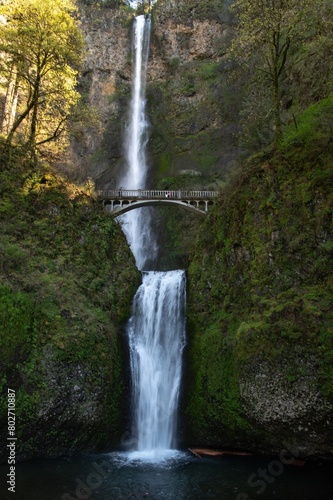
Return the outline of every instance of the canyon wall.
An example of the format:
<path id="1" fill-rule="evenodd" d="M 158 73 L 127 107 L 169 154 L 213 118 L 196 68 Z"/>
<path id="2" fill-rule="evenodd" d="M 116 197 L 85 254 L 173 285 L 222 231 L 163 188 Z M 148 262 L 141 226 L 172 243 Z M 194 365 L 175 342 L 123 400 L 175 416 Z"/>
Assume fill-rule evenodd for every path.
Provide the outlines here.
<path id="1" fill-rule="evenodd" d="M 209 182 L 213 175 L 222 182 L 225 174 L 239 157 L 238 136 L 239 83 L 228 80 L 231 63 L 224 57 L 229 43 L 233 24 L 228 7 L 229 2 L 220 1 L 210 2 L 175 2 L 160 0 L 153 9 L 152 22 L 151 49 L 148 68 L 147 97 L 147 109 L 151 135 L 148 145 L 149 163 L 151 170 L 150 184 L 154 185 L 164 177 L 177 176 L 184 174 L 202 176 Z M 80 88 L 87 111 L 87 122 L 81 127 L 74 126 L 70 161 L 76 165 L 81 177 L 91 176 L 99 188 L 116 186 L 120 170 L 124 168 L 123 151 L 123 141 L 131 88 L 131 32 L 134 15 L 133 11 L 125 7 L 114 9 L 80 6 L 80 21 L 87 45 L 87 54 L 80 82 Z"/>

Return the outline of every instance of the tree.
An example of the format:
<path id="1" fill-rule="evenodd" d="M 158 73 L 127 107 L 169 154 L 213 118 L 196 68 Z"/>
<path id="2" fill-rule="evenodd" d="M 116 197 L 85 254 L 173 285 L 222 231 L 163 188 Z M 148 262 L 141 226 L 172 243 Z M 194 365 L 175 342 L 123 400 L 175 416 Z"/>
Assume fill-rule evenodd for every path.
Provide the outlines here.
<path id="1" fill-rule="evenodd" d="M 265 75 L 265 80 L 270 87 L 274 108 L 275 134 L 275 143 L 279 142 L 282 133 L 281 118 L 281 84 L 289 57 L 304 40 L 313 36 L 314 24 L 317 20 L 314 12 L 320 11 L 319 7 L 326 0 L 235 0 L 231 8 L 235 13 L 238 19 L 237 32 L 232 44 L 230 54 L 241 62 L 246 62 L 255 57 L 258 62 L 257 69 Z"/>
<path id="2" fill-rule="evenodd" d="M 82 35 L 72 15 L 75 10 L 72 0 L 9 0 L 0 7 L 0 50 L 2 57 L 0 64 L 0 73 L 7 87 L 2 132 L 6 135 L 8 142 L 12 142 L 15 135 L 21 135 L 27 143 L 33 147 L 57 139 L 62 132 L 71 107 L 77 102 L 79 95 L 75 90 L 77 73 L 82 55 L 83 43 Z M 17 110 L 15 104 L 17 100 Z"/>

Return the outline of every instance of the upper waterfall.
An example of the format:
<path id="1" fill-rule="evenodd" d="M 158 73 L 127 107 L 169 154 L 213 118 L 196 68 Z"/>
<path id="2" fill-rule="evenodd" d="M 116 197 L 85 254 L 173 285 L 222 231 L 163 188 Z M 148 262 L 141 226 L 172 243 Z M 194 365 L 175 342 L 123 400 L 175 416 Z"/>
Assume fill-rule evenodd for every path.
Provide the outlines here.
<path id="1" fill-rule="evenodd" d="M 135 31 L 133 43 L 134 74 L 132 84 L 132 96 L 130 108 L 130 117 L 126 133 L 126 157 L 128 168 L 123 180 L 124 185 L 129 189 L 139 189 L 145 187 L 148 167 L 146 160 L 146 146 L 148 139 L 148 123 L 145 112 L 146 102 L 145 89 L 146 91 L 146 75 L 149 52 L 151 21 L 150 16 L 146 17 L 142 15 L 136 18 L 135 23 Z"/>
<path id="2" fill-rule="evenodd" d="M 133 66 L 132 95 L 125 141 L 125 155 L 127 168 L 120 182 L 127 188 L 138 189 L 146 187 L 148 170 L 146 158 L 146 147 L 148 140 L 148 121 L 146 117 L 146 76 L 149 51 L 151 23 L 151 16 L 140 15 L 135 18 L 134 26 L 132 52 L 133 56 Z M 156 238 L 152 234 L 152 220 L 150 208 L 142 208 L 120 217 L 123 229 L 136 260 L 137 267 L 141 270 L 148 270 L 150 263 L 154 261 L 157 254 Z"/>

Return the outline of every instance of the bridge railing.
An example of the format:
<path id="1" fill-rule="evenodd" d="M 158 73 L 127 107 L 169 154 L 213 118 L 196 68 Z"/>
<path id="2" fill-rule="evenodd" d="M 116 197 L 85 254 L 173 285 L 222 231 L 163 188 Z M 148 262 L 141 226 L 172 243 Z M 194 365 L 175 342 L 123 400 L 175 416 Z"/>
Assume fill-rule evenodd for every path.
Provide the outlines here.
<path id="1" fill-rule="evenodd" d="M 107 199 L 107 198 L 112 199 L 122 199 L 126 198 L 135 199 L 162 199 L 166 198 L 173 199 L 191 199 L 196 200 L 205 199 L 205 200 L 214 198 L 218 196 L 218 191 L 202 190 L 149 190 L 143 189 L 136 190 L 118 189 L 116 190 L 105 190 L 97 191 L 97 195 L 102 198 Z"/>

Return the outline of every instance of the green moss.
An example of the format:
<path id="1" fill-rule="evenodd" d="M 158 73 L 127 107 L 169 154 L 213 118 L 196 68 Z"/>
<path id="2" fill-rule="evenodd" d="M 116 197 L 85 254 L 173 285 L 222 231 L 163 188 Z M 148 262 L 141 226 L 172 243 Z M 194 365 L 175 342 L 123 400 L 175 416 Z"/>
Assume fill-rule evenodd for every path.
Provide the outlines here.
<path id="1" fill-rule="evenodd" d="M 35 306 L 31 297 L 27 293 L 17 292 L 13 292 L 6 287 L 0 285 L 0 313 L 1 335 L 0 339 L 1 361 L 1 373 L 3 373 L 7 367 L 13 367 L 19 360 L 28 356 L 33 346 L 34 315 Z"/>
<path id="2" fill-rule="evenodd" d="M 333 183 L 332 150 L 329 127 L 319 127 L 320 122 L 325 123 L 332 101 L 328 99 L 309 110 L 305 117 L 307 124 L 297 135 L 287 135 L 279 151 L 267 151 L 249 160 L 242 170 L 226 188 L 218 202 L 200 227 L 195 250 L 189 268 L 189 289 L 190 355 L 194 362 L 187 409 L 193 436 L 210 436 L 210 442 L 223 442 L 223 438 L 232 430 L 241 434 L 254 423 L 247 422 L 239 393 L 239 373 L 255 373 L 258 360 L 263 359 L 272 365 L 292 359 L 292 355 L 301 352 L 306 373 L 297 372 L 293 366 L 280 375 L 286 387 L 304 375 L 328 403 L 332 402 L 333 325 L 333 262 L 331 257 L 333 228 L 332 211 L 332 187 Z M 251 428 L 251 436 L 260 436 L 260 428 Z M 272 443 L 275 439 L 273 429 L 270 437 L 261 435 Z M 311 135 L 311 126 L 319 126 Z"/>
<path id="3" fill-rule="evenodd" d="M 198 336 L 197 334 L 191 342 L 191 355 L 192 364 L 191 368 L 192 390 L 188 397 L 187 415 L 189 422 L 197 436 L 197 441 L 214 442 L 217 446 L 221 441 L 221 436 L 225 435 L 229 437 L 236 431 L 238 435 L 249 428 L 249 424 L 241 415 L 240 395 L 239 391 L 237 362 L 232 347 L 220 333 L 217 325 L 213 325 Z"/>
<path id="4" fill-rule="evenodd" d="M 166 174 L 166 173 L 170 171 L 171 161 L 170 155 L 168 153 L 164 152 L 160 155 L 159 159 L 158 166 L 157 165 L 159 175 L 162 176 Z"/>
<path id="5" fill-rule="evenodd" d="M 47 166 L 39 165 L 38 169 L 32 169 L 19 149 L 10 151 L 10 157 L 3 148 L 0 168 L 1 188 L 3 197 L 2 212 L 3 231 L 0 243 L 1 265 L 0 296 L 0 335 L 2 391 L 6 391 L 8 386 L 16 389 L 21 438 L 21 453 L 23 457 L 40 454 L 43 440 L 50 455 L 110 442 L 120 435 L 125 385 L 121 380 L 124 367 L 124 356 L 119 346 L 118 336 L 130 312 L 130 303 L 141 279 L 121 229 L 114 220 L 103 211 L 101 204 L 91 193 L 91 186 L 79 187 L 54 174 Z M 96 417 L 93 427 L 89 422 L 89 404 L 94 404 Z M 80 399 L 75 394 L 74 385 L 80 387 Z"/>
<path id="6" fill-rule="evenodd" d="M 211 80 L 209 79 L 215 78 L 221 64 L 215 63 L 206 62 L 201 64 L 198 71 L 201 78 L 205 80 Z"/>
<path id="7" fill-rule="evenodd" d="M 333 110 L 333 95 L 316 103 L 309 106 L 298 118 L 294 124 L 285 130 L 281 144 L 281 148 L 284 149 L 298 142 L 305 143 L 312 149 L 315 143 L 319 144 L 321 140 L 327 141 L 327 127 L 330 127 L 331 117 Z"/>

